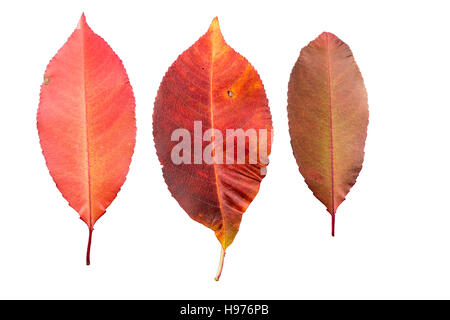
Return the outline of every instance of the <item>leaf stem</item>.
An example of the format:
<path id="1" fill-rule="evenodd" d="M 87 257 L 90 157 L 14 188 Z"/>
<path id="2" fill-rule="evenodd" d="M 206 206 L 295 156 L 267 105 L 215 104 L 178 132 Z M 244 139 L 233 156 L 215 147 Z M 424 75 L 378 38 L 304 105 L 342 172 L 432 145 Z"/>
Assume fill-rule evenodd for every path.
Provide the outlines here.
<path id="1" fill-rule="evenodd" d="M 221 250 L 221 254 L 219 263 L 219 267 L 215 278 L 216 281 L 219 281 L 223 268 L 224 263 L 225 253 L 226 253 L 224 248 L 222 246 Z"/>
<path id="2" fill-rule="evenodd" d="M 89 228 L 89 236 L 87 250 L 86 261 L 86 265 L 90 265 L 90 251 L 91 247 L 92 235 L 93 229 Z"/>
<path id="3" fill-rule="evenodd" d="M 334 238 L 335 234 L 335 213 L 333 213 L 331 214 L 332 220 L 331 220 L 332 222 L 332 235 Z"/>

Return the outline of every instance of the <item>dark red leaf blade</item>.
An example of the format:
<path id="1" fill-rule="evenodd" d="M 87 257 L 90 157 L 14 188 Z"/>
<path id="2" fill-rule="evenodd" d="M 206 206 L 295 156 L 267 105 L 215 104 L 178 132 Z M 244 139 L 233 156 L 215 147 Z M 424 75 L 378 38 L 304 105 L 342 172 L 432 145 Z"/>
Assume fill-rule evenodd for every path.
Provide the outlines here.
<path id="1" fill-rule="evenodd" d="M 233 241 L 239 229 L 242 215 L 256 195 L 265 173 L 271 146 L 272 122 L 264 87 L 256 71 L 247 60 L 227 45 L 222 35 L 216 17 L 207 32 L 196 43 L 178 57 L 166 74 L 160 86 L 155 103 L 153 118 L 154 139 L 158 157 L 163 167 L 163 175 L 172 195 L 192 219 L 206 226 L 214 231 L 222 247 L 221 259 L 216 280 L 220 278 L 226 249 Z M 223 149 L 226 150 L 226 129 L 266 129 L 267 135 L 259 139 L 259 143 L 267 143 L 267 156 L 259 156 L 260 150 L 246 144 L 245 164 L 232 163 L 226 164 L 225 151 L 222 158 L 215 152 L 211 164 L 203 162 L 197 163 L 191 158 L 191 163 L 175 164 L 170 156 L 178 141 L 172 141 L 171 136 L 175 130 L 182 128 L 194 139 L 195 135 L 194 125 L 195 121 L 201 122 L 203 131 L 214 129 L 221 133 Z M 258 155 L 257 163 L 249 164 L 249 155 L 253 151 L 257 151 Z M 217 133 L 211 139 L 215 148 L 220 146 Z M 210 143 L 203 141 L 200 146 L 201 150 L 205 149 Z"/>

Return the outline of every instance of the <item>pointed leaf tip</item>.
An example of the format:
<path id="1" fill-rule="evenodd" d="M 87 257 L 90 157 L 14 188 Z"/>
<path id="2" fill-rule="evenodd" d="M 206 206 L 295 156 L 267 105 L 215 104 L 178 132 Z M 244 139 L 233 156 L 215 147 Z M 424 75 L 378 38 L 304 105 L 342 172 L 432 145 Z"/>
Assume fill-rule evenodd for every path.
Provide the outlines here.
<path id="1" fill-rule="evenodd" d="M 213 32 L 220 32 L 220 27 L 218 19 L 218 17 L 216 16 L 211 23 L 208 31 Z"/>
<path id="2" fill-rule="evenodd" d="M 338 39 L 338 38 L 335 34 L 328 32 L 325 31 L 323 32 L 319 35 L 319 38 L 323 38 L 324 37 L 332 39 Z"/>
<path id="3" fill-rule="evenodd" d="M 215 17 L 211 23 L 207 33 L 212 43 L 212 48 L 218 48 L 219 47 L 225 44 L 223 36 L 220 29 L 219 22 L 217 17 Z M 212 50 L 215 51 L 214 49 Z"/>
<path id="4" fill-rule="evenodd" d="M 77 27 L 77 29 L 81 29 L 83 26 L 87 25 L 86 18 L 84 12 L 83 12 L 79 20 Z"/>

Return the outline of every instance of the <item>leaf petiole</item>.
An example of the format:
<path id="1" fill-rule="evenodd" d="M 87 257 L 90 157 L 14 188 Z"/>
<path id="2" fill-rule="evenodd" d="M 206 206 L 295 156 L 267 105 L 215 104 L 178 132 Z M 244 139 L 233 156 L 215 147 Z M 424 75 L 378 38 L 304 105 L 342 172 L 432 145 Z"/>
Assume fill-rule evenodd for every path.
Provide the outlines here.
<path id="1" fill-rule="evenodd" d="M 221 254 L 219 264 L 218 270 L 216 275 L 215 278 L 216 281 L 219 281 L 223 268 L 225 255 L 226 252 L 224 248 L 222 246 L 221 250 Z"/>
<path id="2" fill-rule="evenodd" d="M 90 251 L 91 247 L 92 235 L 93 229 L 89 228 L 89 236 L 87 250 L 86 261 L 86 265 L 90 265 Z"/>

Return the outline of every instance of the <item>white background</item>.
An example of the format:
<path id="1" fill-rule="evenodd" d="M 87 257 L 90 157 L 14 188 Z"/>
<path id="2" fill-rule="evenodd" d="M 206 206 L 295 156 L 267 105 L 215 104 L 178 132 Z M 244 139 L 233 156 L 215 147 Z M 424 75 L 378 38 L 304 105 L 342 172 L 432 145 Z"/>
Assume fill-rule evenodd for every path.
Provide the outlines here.
<path id="1" fill-rule="evenodd" d="M 448 202 L 450 189 L 449 118 L 450 28 L 448 3 L 435 1 L 291 1 L 80 1 L 40 1 L 2 1 L 0 7 L 0 149 L 0 298 L 196 298 L 269 299 L 333 298 L 450 298 L 450 215 Z M 159 83 L 172 62 L 204 33 L 217 14 L 226 41 L 254 65 L 264 82 L 273 118 L 275 137 L 268 173 L 257 196 L 244 215 L 239 233 L 227 254 L 223 275 L 219 283 L 213 280 L 219 259 L 220 246 L 212 231 L 190 219 L 167 190 L 156 155 L 152 135 L 152 109 Z M 50 177 L 40 150 L 35 120 L 41 83 L 46 65 L 75 28 L 83 10 L 91 27 L 108 42 L 123 61 L 134 89 L 137 105 L 137 144 L 127 181 L 116 199 L 94 228 L 91 266 L 84 265 L 88 229 L 62 197 Z M 330 236 L 330 217 L 325 208 L 310 192 L 299 173 L 291 150 L 288 132 L 286 105 L 289 75 L 301 49 L 323 31 L 333 32 L 350 46 L 363 75 L 369 96 L 370 119 L 364 166 L 356 184 L 337 212 L 335 239 Z"/>

